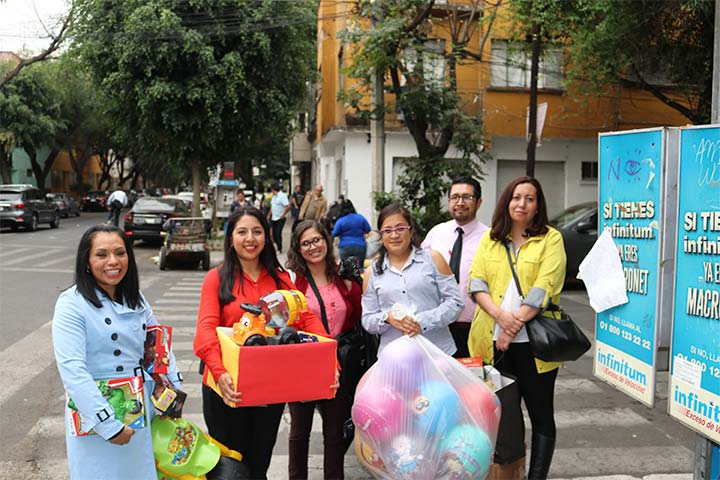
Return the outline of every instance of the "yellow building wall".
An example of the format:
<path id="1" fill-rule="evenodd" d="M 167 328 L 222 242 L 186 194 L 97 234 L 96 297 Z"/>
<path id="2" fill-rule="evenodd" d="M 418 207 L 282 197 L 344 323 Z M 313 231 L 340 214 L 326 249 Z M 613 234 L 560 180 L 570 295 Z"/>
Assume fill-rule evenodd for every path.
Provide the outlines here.
<path id="1" fill-rule="evenodd" d="M 582 96 L 559 90 L 539 91 L 538 103 L 548 102 L 548 111 L 542 137 L 575 138 L 595 138 L 598 132 L 665 126 L 679 126 L 689 123 L 685 117 L 647 92 L 616 85 L 597 95 Z M 463 100 L 463 107 L 466 113 L 483 115 L 486 136 L 526 136 L 526 114 L 529 103 L 529 88 L 494 88 L 490 86 L 490 64 L 492 39 L 508 39 L 503 24 L 507 12 L 502 12 L 493 27 L 491 39 L 486 42 L 482 53 L 484 62 L 466 61 L 457 67 L 458 92 Z M 338 55 L 341 45 L 336 34 L 346 27 L 350 13 L 348 3 L 329 0 L 321 0 L 319 10 L 318 47 L 318 65 L 321 81 L 321 92 L 317 110 L 318 120 L 318 143 L 330 129 L 346 126 L 346 113 L 353 114 L 337 101 L 338 83 Z M 435 38 L 449 38 L 447 23 L 439 19 L 435 24 Z M 387 128 L 403 128 L 393 113 L 385 117 Z M 469 45 L 472 50 L 478 52 L 483 32 L 477 31 Z M 393 110 L 394 100 L 393 95 L 385 94 L 385 102 Z M 343 51 L 345 63 L 353 60 L 347 45 Z M 352 85 L 350 79 L 344 78 L 345 87 Z M 364 102 L 371 102 L 368 94 Z M 388 77 L 385 85 L 391 85 Z"/>
<path id="2" fill-rule="evenodd" d="M 75 183 L 75 174 L 72 167 L 67 150 L 62 150 L 57 155 L 54 160 L 51 170 L 52 184 L 52 191 L 57 192 L 71 192 L 70 186 Z M 98 180 L 102 172 L 99 155 L 93 155 L 89 159 L 83 172 L 83 183 L 91 185 L 91 189 L 96 189 Z"/>

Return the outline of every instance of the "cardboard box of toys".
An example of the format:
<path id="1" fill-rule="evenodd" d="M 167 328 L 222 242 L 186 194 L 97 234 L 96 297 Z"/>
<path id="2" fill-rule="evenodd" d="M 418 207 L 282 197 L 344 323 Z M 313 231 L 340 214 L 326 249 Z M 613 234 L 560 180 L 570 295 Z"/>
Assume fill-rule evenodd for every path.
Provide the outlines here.
<path id="1" fill-rule="evenodd" d="M 276 403 L 317 400 L 333 398 L 336 392 L 329 387 L 335 382 L 337 341 L 305 332 L 298 332 L 304 343 L 281 345 L 238 346 L 232 339 L 232 327 L 217 327 L 216 331 L 220 342 L 224 367 L 231 375 L 236 391 L 242 392 L 242 402 L 233 406 L 252 406 Z M 212 375 L 208 370 L 207 384 L 220 394 L 219 389 Z"/>

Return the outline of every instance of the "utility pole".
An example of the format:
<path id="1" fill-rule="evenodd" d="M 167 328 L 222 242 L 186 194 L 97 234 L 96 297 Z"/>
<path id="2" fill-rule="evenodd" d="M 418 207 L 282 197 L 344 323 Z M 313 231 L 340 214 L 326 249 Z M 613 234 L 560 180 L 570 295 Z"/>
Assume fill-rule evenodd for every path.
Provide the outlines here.
<path id="1" fill-rule="evenodd" d="M 537 140 L 537 99 L 539 63 L 540 50 L 541 46 L 540 42 L 540 24 L 534 23 L 532 29 L 530 39 L 532 43 L 531 70 L 530 99 L 529 109 L 528 130 L 527 160 L 526 167 L 526 175 L 530 177 L 534 177 L 535 167 L 535 155 Z"/>
<path id="2" fill-rule="evenodd" d="M 375 69 L 372 85 L 372 102 L 374 113 L 371 117 L 370 126 L 370 138 L 372 154 L 372 192 L 382 192 L 385 190 L 384 185 L 384 154 L 385 140 L 384 117 L 384 69 Z M 382 10 L 377 16 L 373 18 L 373 27 L 383 21 Z M 376 212 L 373 205 L 373 223 L 375 222 L 378 212 Z"/>

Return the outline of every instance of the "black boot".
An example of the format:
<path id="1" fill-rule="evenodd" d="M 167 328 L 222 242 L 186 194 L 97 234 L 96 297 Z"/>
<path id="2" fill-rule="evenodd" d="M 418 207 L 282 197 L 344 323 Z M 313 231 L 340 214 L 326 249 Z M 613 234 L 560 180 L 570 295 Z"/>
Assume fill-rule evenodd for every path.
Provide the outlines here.
<path id="1" fill-rule="evenodd" d="M 555 444 L 555 438 L 533 433 L 532 436 L 530 465 L 527 480 L 546 480 L 552 460 Z"/>

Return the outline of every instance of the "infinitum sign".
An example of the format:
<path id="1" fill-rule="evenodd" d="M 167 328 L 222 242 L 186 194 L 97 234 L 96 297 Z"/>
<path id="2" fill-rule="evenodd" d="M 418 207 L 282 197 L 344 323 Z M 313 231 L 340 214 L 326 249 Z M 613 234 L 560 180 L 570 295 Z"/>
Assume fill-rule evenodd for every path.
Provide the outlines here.
<path id="1" fill-rule="evenodd" d="M 680 133 L 680 149 L 678 215 L 674 318 L 672 337 L 670 388 L 668 406 L 670 415 L 715 442 L 720 444 L 720 126 L 684 128 Z"/>
<path id="2" fill-rule="evenodd" d="M 677 138 L 677 131 L 660 128 L 599 135 L 599 189 L 600 229 L 609 232 L 617 246 L 625 276 L 628 303 L 598 313 L 596 320 L 596 346 L 594 366 L 595 375 L 649 406 L 654 403 L 656 359 L 663 306 L 662 291 L 671 285 L 671 276 L 663 270 L 663 242 L 666 230 L 671 227 L 674 235 L 674 200 L 668 194 L 667 182 L 676 178 L 665 167 L 669 138 Z M 672 207 L 672 216 L 665 215 L 668 207 Z M 670 299 L 665 307 L 669 312 L 671 304 Z"/>

